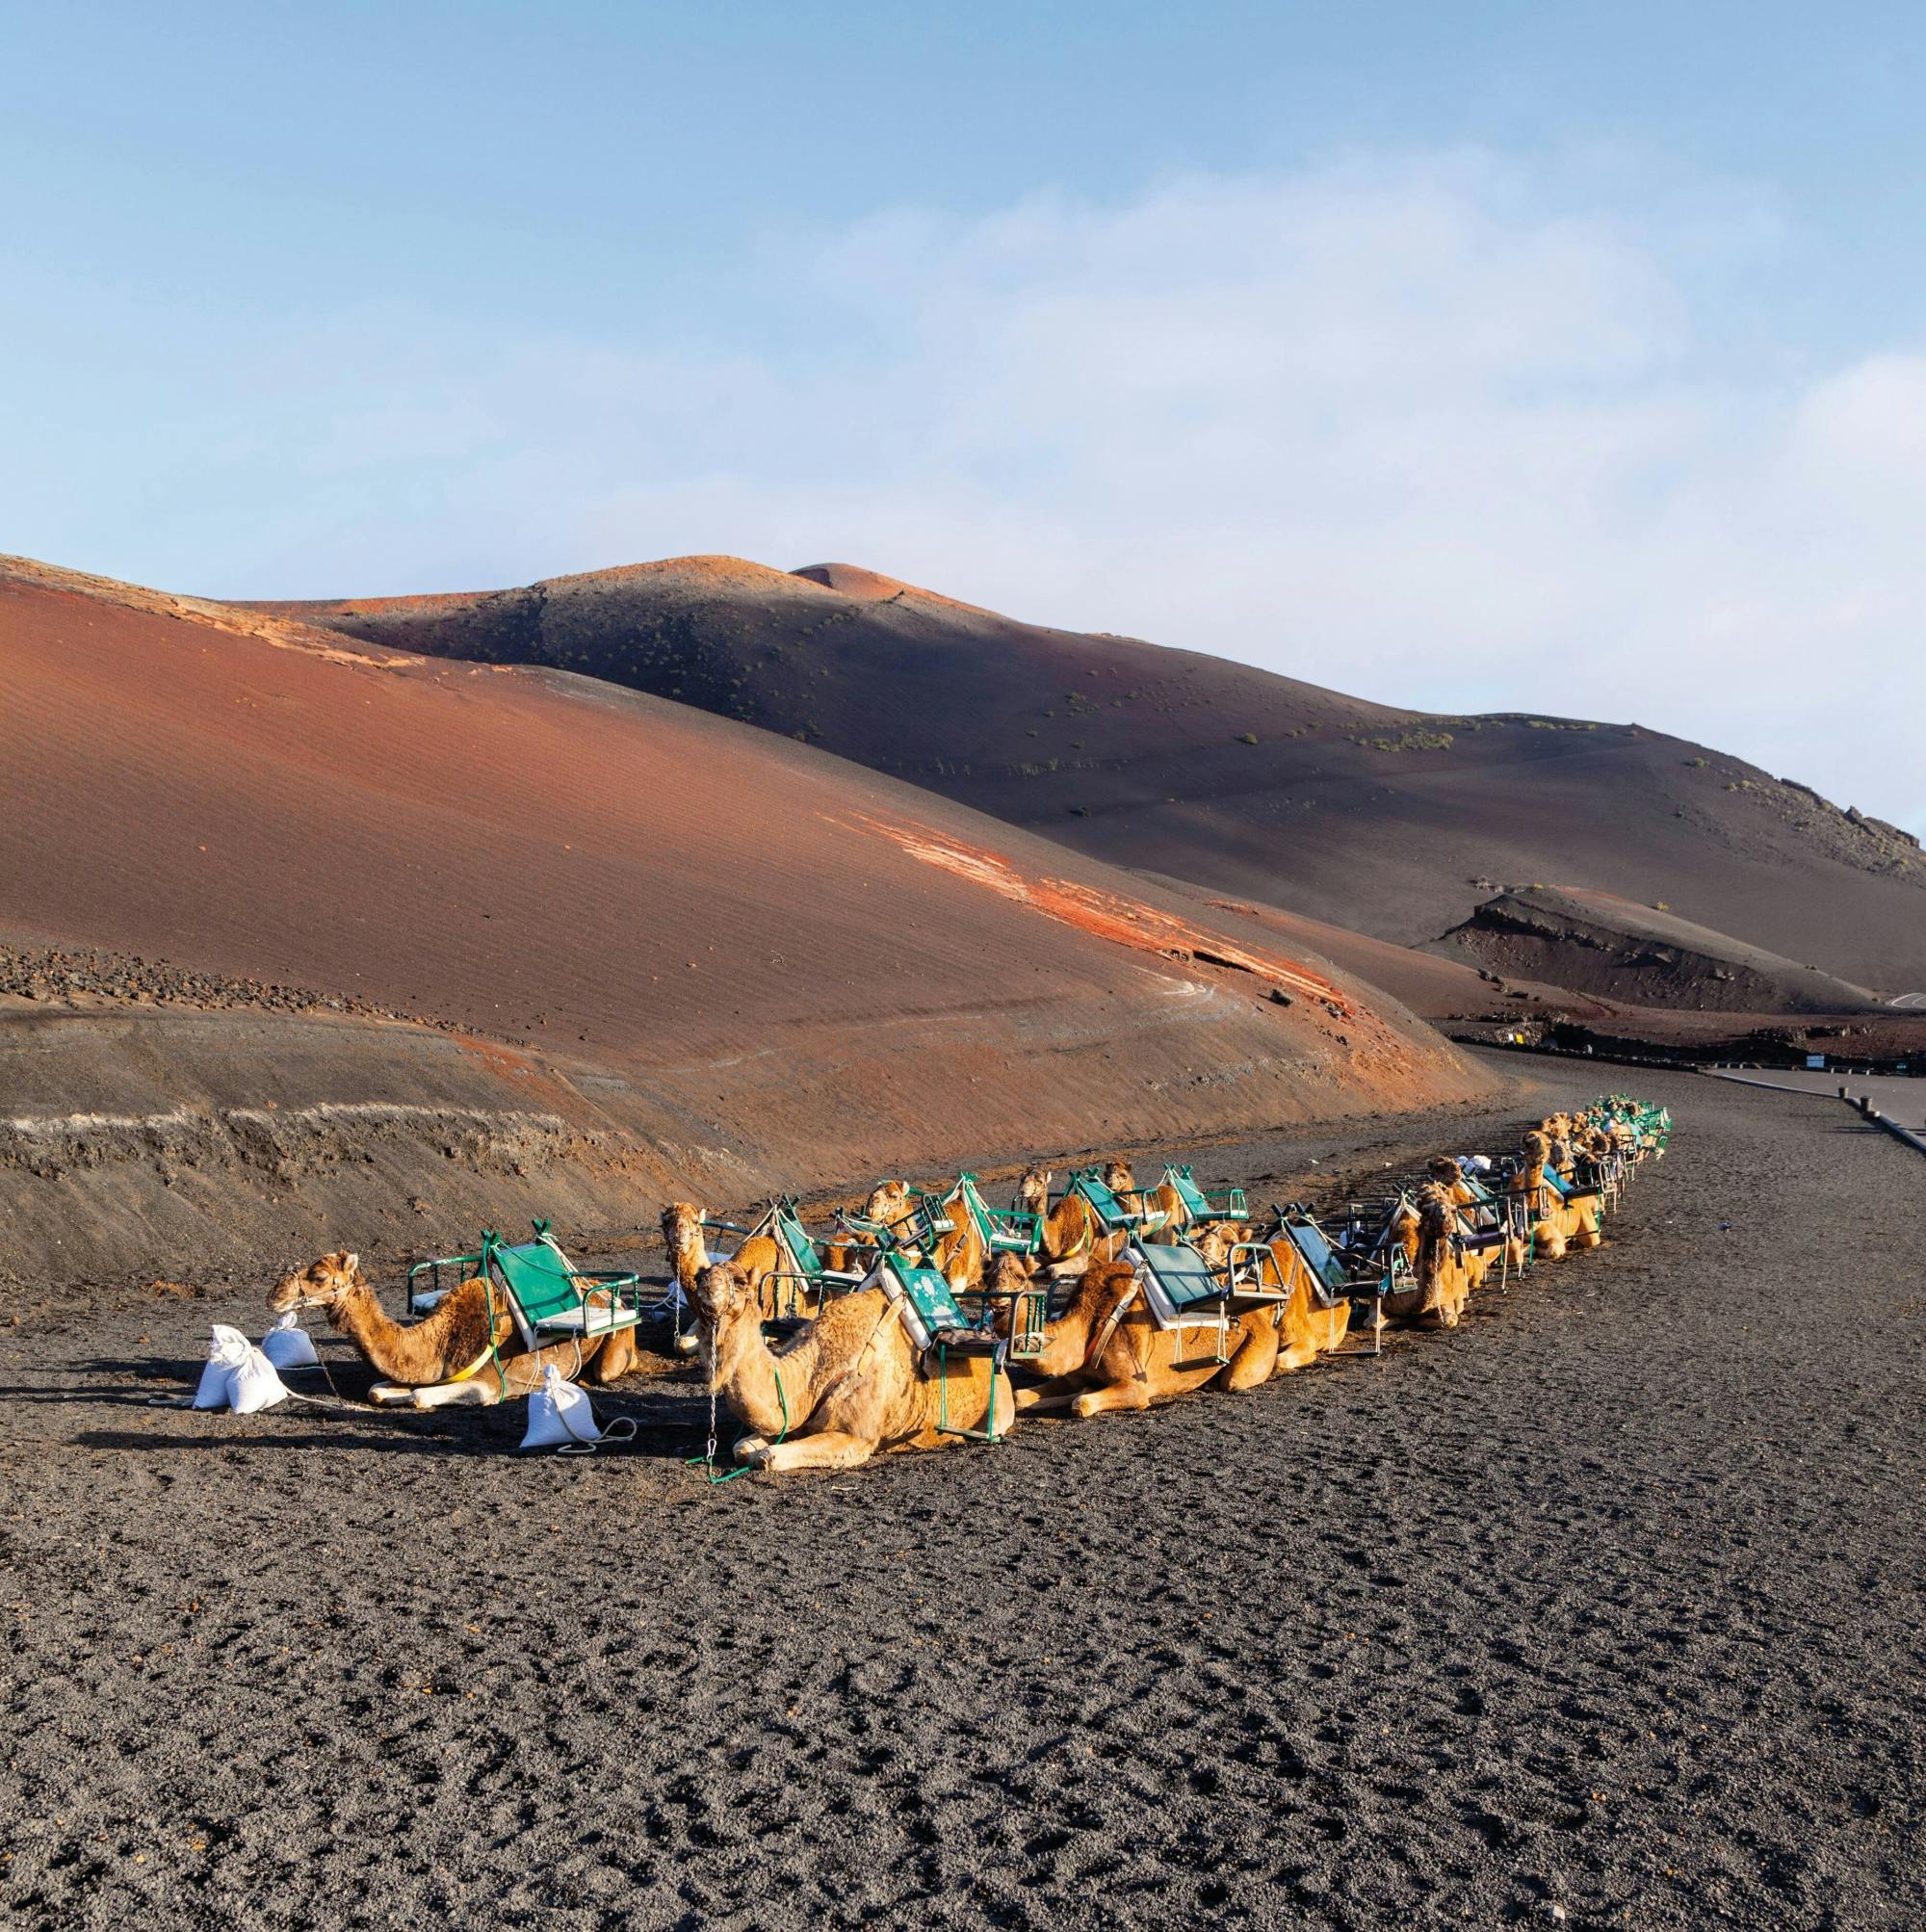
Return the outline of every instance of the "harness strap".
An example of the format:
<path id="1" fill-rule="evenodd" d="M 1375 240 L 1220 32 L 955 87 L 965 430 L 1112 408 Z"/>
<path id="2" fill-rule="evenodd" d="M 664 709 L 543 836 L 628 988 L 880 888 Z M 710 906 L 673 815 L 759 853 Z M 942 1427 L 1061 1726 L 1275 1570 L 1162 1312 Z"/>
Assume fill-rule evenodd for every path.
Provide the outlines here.
<path id="1" fill-rule="evenodd" d="M 1141 1280 L 1133 1279 L 1129 1289 L 1106 1318 L 1094 1344 L 1086 1353 L 1086 1361 L 1094 1361 L 1114 1334 L 1124 1316 L 1141 1293 Z"/>

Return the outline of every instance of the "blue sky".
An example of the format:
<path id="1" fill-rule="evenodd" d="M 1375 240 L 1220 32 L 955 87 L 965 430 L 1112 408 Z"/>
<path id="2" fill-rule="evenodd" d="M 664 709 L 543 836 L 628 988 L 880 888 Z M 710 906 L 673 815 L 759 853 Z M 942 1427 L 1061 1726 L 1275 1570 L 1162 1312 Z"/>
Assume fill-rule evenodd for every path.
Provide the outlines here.
<path id="1" fill-rule="evenodd" d="M 1915 721 L 1926 713 L 1913 506 L 1926 483 L 1925 10 L 1773 6 L 299 7 L 22 7 L 0 15 L 0 549 L 206 594 L 292 595 L 484 586 L 699 548 L 788 564 L 840 556 L 1031 617 L 1210 648 L 1397 702 L 1559 709 L 1670 725 L 1926 831 Z M 1520 677 L 1535 651 L 1563 666 L 1556 689 Z"/>

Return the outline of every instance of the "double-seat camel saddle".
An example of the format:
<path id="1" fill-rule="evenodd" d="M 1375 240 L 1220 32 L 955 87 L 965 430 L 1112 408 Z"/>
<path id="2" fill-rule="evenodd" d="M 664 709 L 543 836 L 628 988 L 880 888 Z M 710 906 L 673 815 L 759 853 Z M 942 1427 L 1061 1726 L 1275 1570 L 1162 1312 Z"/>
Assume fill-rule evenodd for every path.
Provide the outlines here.
<path id="1" fill-rule="evenodd" d="M 598 1342 L 620 1331 L 633 1328 L 653 1309 L 646 1306 L 638 1273 L 619 1270 L 588 1270 L 576 1267 L 557 1242 L 548 1220 L 536 1218 L 531 1240 L 514 1244 L 493 1230 L 483 1230 L 480 1250 L 472 1254 L 429 1259 L 411 1266 L 407 1278 L 407 1309 L 412 1316 L 433 1309 L 453 1286 L 478 1277 L 484 1284 L 489 1337 L 501 1335 L 503 1315 L 524 1349 L 533 1353 L 556 1344 Z M 492 1360 L 497 1376 L 505 1379 L 498 1340 L 491 1339 L 485 1355 L 474 1368 Z"/>
<path id="2" fill-rule="evenodd" d="M 1159 1185 L 1170 1188 L 1182 1203 L 1192 1224 L 1205 1225 L 1220 1221 L 1240 1221 L 1248 1218 L 1248 1206 L 1244 1189 L 1236 1187 L 1214 1191 L 1203 1189 L 1196 1181 L 1191 1164 L 1170 1164 L 1165 1165 Z"/>
<path id="3" fill-rule="evenodd" d="M 776 1320 L 801 1319 L 824 1295 L 855 1288 L 865 1279 L 862 1270 L 833 1268 L 803 1222 L 797 1202 L 792 1196 L 778 1195 L 742 1236 L 743 1243 L 761 1238 L 773 1241 L 782 1264 L 765 1277 L 771 1287 Z"/>
<path id="4" fill-rule="evenodd" d="M 1295 1202 L 1270 1208 L 1268 1223 L 1259 1234 L 1270 1253 L 1274 1242 L 1286 1242 L 1303 1265 L 1310 1281 L 1312 1305 L 1324 1312 L 1349 1302 L 1378 1302 L 1409 1286 L 1410 1266 L 1407 1250 L 1392 1235 L 1388 1205 L 1373 1238 L 1364 1238 L 1369 1211 L 1355 1203 L 1349 1211 L 1358 1220 L 1341 1223 L 1335 1237 L 1305 1203 Z M 1332 1355 L 1382 1353 L 1382 1319 L 1369 1322 L 1370 1345 L 1333 1347 L 1323 1352 Z"/>
<path id="5" fill-rule="evenodd" d="M 1106 1182 L 1100 1167 L 1074 1170 L 1066 1192 L 1080 1196 L 1088 1205 L 1105 1236 L 1127 1234 L 1136 1238 L 1161 1227 L 1164 1218 L 1161 1210 L 1147 1206 L 1136 1209 L 1130 1208 Z"/>
<path id="6" fill-rule="evenodd" d="M 967 1171 L 960 1174 L 954 1188 L 937 1203 L 937 1209 L 954 1228 L 959 1213 L 967 1217 L 981 1242 L 986 1258 L 1004 1253 L 1027 1257 L 1035 1253 L 1039 1243 L 1041 1216 L 1019 1208 L 996 1209 L 984 1201 L 976 1175 Z"/>
<path id="7" fill-rule="evenodd" d="M 1046 1296 L 1040 1288 L 1002 1296 L 988 1287 L 961 1292 L 954 1290 L 941 1269 L 913 1259 L 900 1248 L 882 1248 L 861 1288 L 881 1290 L 921 1360 L 923 1373 L 939 1384 L 939 1407 L 934 1428 L 940 1434 L 991 1443 L 1001 1440 L 993 1403 L 981 1429 L 952 1424 L 949 1411 L 951 1358 L 988 1357 L 994 1373 L 1002 1370 L 1010 1355 L 1032 1355 L 1041 1344 Z M 999 1332 L 993 1321 L 998 1302 L 1010 1302 L 1005 1332 Z M 974 1316 L 963 1307 L 965 1299 L 981 1304 Z"/>
<path id="8" fill-rule="evenodd" d="M 1132 1283 L 1106 1318 L 1112 1330 L 1135 1305 L 1143 1305 L 1158 1329 L 1181 1335 L 1177 1357 L 1167 1366 L 1176 1371 L 1229 1361 L 1233 1320 L 1241 1315 L 1284 1304 L 1291 1292 L 1268 1247 L 1249 1240 L 1229 1245 L 1222 1262 L 1214 1262 L 1189 1241 L 1180 1238 L 1165 1241 L 1131 1240 L 1121 1258 L 1134 1271 Z M 1186 1357 L 1182 1337 L 1194 1330 L 1198 1335 L 1198 1352 Z M 1101 1354 L 1101 1343 L 1090 1353 Z"/>

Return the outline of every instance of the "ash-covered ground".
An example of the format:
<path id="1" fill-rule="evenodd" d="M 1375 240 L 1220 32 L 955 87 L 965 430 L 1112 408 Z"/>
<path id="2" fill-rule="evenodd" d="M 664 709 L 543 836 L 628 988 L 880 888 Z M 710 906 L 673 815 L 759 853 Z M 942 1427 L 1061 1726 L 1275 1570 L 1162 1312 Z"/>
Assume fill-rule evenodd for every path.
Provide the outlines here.
<path id="1" fill-rule="evenodd" d="M 1005 1447 L 891 1458 L 845 1475 L 702 1481 L 703 1401 L 688 1378 L 632 1382 L 597 1403 L 642 1421 L 638 1445 L 583 1459 L 519 1458 L 517 1412 L 403 1416 L 288 1406 L 247 1420 L 148 1407 L 191 1379 L 210 1318 L 264 1321 L 265 1280 L 179 1296 L 112 1282 L 85 1300 L 26 1301 L 0 1334 L 8 1755 L 0 1769 L 0 1910 L 23 1927 L 460 1926 L 1160 1925 L 1200 1919 L 1343 1925 L 1556 1919 L 1573 1925 L 1904 1927 L 1924 1922 L 1920 1348 L 1919 1157 L 1826 1100 L 1597 1068 L 1672 1104 L 1679 1130 L 1609 1229 L 1610 1243 L 1475 1303 L 1468 1324 L 1233 1397 L 1207 1395 L 1142 1416 L 1022 1424 Z M 1210 1151 L 1209 1171 L 1294 1176 L 1317 1148 L 1280 1143 Z M 1590 1093 L 1554 1068 L 1532 1107 Z"/>

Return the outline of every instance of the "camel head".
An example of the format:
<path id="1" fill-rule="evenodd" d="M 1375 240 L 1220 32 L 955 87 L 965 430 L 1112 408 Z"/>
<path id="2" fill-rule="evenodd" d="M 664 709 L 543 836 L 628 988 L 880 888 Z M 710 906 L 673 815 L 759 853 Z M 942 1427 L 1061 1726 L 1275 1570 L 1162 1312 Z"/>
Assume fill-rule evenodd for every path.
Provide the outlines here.
<path id="1" fill-rule="evenodd" d="M 1025 1171 L 1018 1185 L 1017 1197 L 1019 1209 L 1023 1212 L 1038 1214 L 1047 1214 L 1049 1208 L 1049 1192 L 1053 1170 L 1032 1166 Z"/>
<path id="2" fill-rule="evenodd" d="M 306 1307 L 331 1307 L 357 1287 L 365 1286 L 360 1269 L 358 1254 L 337 1250 L 320 1257 L 305 1268 L 286 1275 L 268 1295 L 268 1307 L 276 1314 Z"/>
<path id="3" fill-rule="evenodd" d="M 1030 1287 L 1033 1278 L 1032 1265 L 1028 1257 L 1005 1251 L 994 1255 L 985 1278 L 985 1288 L 994 1294 L 1007 1294 L 1025 1292 Z"/>
<path id="4" fill-rule="evenodd" d="M 1534 1168 L 1543 1166 L 1550 1156 L 1550 1142 L 1543 1131 L 1532 1131 L 1523 1136 L 1523 1148 L 1526 1167 Z"/>
<path id="5" fill-rule="evenodd" d="M 1135 1193 L 1135 1185 L 1131 1164 L 1122 1161 L 1112 1160 L 1105 1162 L 1102 1169 L 1102 1177 L 1104 1184 L 1111 1192 L 1120 1196 Z"/>
<path id="6" fill-rule="evenodd" d="M 699 1258 L 707 1254 L 702 1225 L 704 1216 L 701 1209 L 689 1202 L 670 1202 L 662 1212 L 660 1225 L 671 1262 L 679 1262 L 686 1256 Z"/>
<path id="7" fill-rule="evenodd" d="M 698 1322 L 712 1333 L 744 1311 L 758 1307 L 753 1287 L 746 1273 L 730 1263 L 707 1265 L 696 1274 L 690 1298 Z"/>
<path id="8" fill-rule="evenodd" d="M 910 1212 L 909 1187 L 905 1180 L 890 1179 L 878 1183 L 866 1198 L 862 1213 L 865 1218 L 883 1225 L 891 1225 L 906 1216 Z"/>
<path id="9" fill-rule="evenodd" d="M 986 1295 L 994 1304 L 993 1325 L 997 1333 L 1008 1337 L 1016 1304 L 1015 1297 L 1030 1291 L 1033 1285 L 1031 1268 L 1027 1259 L 1007 1251 L 993 1256 L 983 1283 Z"/>
<path id="10" fill-rule="evenodd" d="M 1456 1161 L 1447 1155 L 1440 1155 L 1433 1158 L 1427 1164 L 1426 1170 L 1431 1182 L 1447 1190 L 1462 1185 L 1463 1176 Z"/>
<path id="11" fill-rule="evenodd" d="M 1235 1230 L 1226 1224 L 1213 1223 L 1197 1234 L 1192 1244 L 1200 1255 L 1212 1269 L 1221 1269 L 1227 1265 L 1231 1248 L 1234 1243 Z"/>

